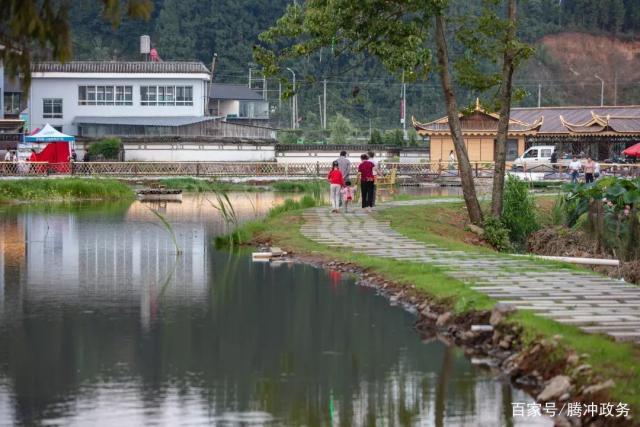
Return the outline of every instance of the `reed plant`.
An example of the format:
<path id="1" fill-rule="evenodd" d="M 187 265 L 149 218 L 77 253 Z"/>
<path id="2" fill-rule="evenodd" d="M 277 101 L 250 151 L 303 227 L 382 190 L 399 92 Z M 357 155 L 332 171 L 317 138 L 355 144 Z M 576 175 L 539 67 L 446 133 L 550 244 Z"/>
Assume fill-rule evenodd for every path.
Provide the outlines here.
<path id="1" fill-rule="evenodd" d="M 178 241 L 173 228 L 169 221 L 166 218 L 166 217 L 156 210 L 151 208 L 152 207 L 147 207 L 160 221 L 163 227 L 167 232 L 171 238 L 173 243 L 176 250 L 176 255 L 181 255 L 182 251 L 178 243 Z"/>

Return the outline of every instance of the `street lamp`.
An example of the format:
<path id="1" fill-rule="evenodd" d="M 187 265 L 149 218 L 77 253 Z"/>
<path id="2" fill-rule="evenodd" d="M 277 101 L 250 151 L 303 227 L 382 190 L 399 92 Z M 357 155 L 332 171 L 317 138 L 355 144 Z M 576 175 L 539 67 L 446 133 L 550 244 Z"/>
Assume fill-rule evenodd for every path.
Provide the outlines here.
<path id="1" fill-rule="evenodd" d="M 296 129 L 297 125 L 297 103 L 296 82 L 296 75 L 294 71 L 290 68 L 288 67 L 285 69 L 292 73 L 293 79 L 293 88 L 292 109 L 292 129 Z"/>
<path id="2" fill-rule="evenodd" d="M 593 76 L 599 80 L 600 80 L 601 84 L 601 104 L 599 105 L 603 106 L 604 104 L 604 80 L 601 78 L 596 74 Z"/>

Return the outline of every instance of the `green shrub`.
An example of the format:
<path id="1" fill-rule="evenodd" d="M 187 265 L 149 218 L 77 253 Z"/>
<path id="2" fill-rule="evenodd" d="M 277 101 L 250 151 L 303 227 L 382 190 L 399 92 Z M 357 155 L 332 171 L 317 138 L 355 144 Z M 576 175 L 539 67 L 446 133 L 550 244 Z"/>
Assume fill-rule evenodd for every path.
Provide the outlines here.
<path id="1" fill-rule="evenodd" d="M 379 129 L 373 129 L 371 132 L 370 139 L 369 143 L 373 145 L 382 145 L 383 143 L 383 138 L 382 134 Z"/>
<path id="2" fill-rule="evenodd" d="M 509 232 L 509 239 L 517 248 L 521 248 L 525 246 L 528 236 L 539 228 L 539 226 L 536 216 L 536 210 L 534 198 L 529 191 L 529 187 L 527 183 L 516 177 L 509 176 L 505 184 L 503 203 L 503 207 L 501 219 L 503 224 Z"/>
<path id="3" fill-rule="evenodd" d="M 504 225 L 500 219 L 491 216 L 485 220 L 483 224 L 484 232 L 483 236 L 484 240 L 500 252 L 506 252 L 512 249 L 509 238 L 509 230 Z"/>
<path id="4" fill-rule="evenodd" d="M 91 144 L 88 149 L 88 152 L 91 159 L 99 158 L 106 159 L 117 159 L 120 151 L 121 143 L 120 139 L 114 138 L 109 138 Z"/>

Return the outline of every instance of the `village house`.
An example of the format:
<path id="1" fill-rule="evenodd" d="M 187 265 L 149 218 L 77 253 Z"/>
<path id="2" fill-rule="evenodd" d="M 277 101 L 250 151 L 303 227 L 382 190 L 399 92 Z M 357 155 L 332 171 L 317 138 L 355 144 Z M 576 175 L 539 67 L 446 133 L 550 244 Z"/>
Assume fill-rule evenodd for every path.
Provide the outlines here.
<path id="1" fill-rule="evenodd" d="M 209 111 L 211 116 L 224 116 L 227 121 L 233 121 L 266 125 L 269 119 L 269 106 L 268 101 L 264 99 L 263 95 L 245 85 L 236 84 L 212 83 L 210 86 L 210 92 Z"/>
<path id="2" fill-rule="evenodd" d="M 64 133 L 81 136 L 120 135 L 137 134 L 135 126 L 154 125 L 146 121 L 152 119 L 156 125 L 160 121 L 180 124 L 195 123 L 205 120 L 208 83 L 210 79 L 209 71 L 201 62 L 110 62 L 75 61 L 67 63 L 49 62 L 35 63 L 32 67 L 32 81 L 29 99 L 30 113 L 30 129 L 41 127 L 48 123 Z"/>
<path id="3" fill-rule="evenodd" d="M 507 161 L 513 161 L 532 145 L 555 145 L 560 152 L 591 155 L 594 159 L 603 160 L 611 158 L 618 154 L 626 147 L 640 141 L 640 106 L 577 106 L 567 107 L 514 108 L 511 111 L 507 144 Z M 494 151 L 499 115 L 485 111 L 477 101 L 475 108 L 467 114 L 460 114 L 462 131 L 470 160 L 480 162 L 494 160 Z M 413 125 L 420 136 L 430 138 L 430 157 L 432 161 L 447 161 L 450 151 L 454 149 L 447 116 L 427 123 L 421 123 L 413 119 Z"/>

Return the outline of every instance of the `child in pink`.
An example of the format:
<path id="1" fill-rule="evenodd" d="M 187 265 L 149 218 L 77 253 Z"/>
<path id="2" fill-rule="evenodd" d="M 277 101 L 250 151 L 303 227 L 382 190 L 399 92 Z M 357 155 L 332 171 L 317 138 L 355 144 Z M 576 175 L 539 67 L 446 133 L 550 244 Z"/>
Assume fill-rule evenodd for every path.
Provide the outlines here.
<path id="1" fill-rule="evenodd" d="M 343 204 L 345 213 L 349 212 L 348 211 L 348 207 L 349 203 L 353 200 L 354 194 L 353 188 L 351 187 L 351 183 L 350 181 L 346 181 L 344 187 L 343 186 L 341 190 L 342 200 Z"/>

